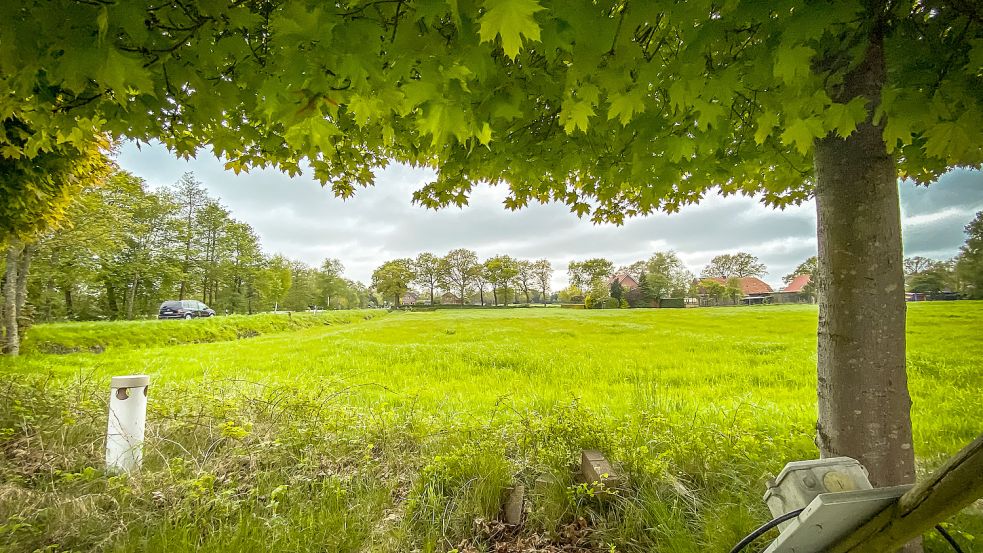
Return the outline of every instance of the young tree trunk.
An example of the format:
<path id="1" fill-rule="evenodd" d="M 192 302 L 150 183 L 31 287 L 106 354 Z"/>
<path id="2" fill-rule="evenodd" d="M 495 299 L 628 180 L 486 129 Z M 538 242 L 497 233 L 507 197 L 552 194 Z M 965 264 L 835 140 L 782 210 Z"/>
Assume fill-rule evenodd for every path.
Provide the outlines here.
<path id="1" fill-rule="evenodd" d="M 460 289 L 461 294 L 460 295 L 460 304 L 464 306 L 465 302 L 466 287 L 462 285 Z"/>
<path id="2" fill-rule="evenodd" d="M 15 308 L 17 317 L 18 333 L 19 338 L 23 338 L 27 329 L 32 323 L 33 314 L 29 313 L 26 308 L 28 293 L 28 279 L 33 255 L 37 246 L 33 243 L 24 244 L 20 257 L 20 261 L 18 269 Z"/>
<path id="3" fill-rule="evenodd" d="M 20 341 L 17 321 L 16 296 L 19 262 L 22 246 L 19 240 L 15 238 L 10 241 L 6 254 L 6 266 L 4 284 L 3 316 L 5 328 L 5 336 L 4 353 L 16 357 L 19 353 Z"/>
<path id="4" fill-rule="evenodd" d="M 16 308 L 19 316 L 23 313 L 27 301 L 28 289 L 27 291 L 28 278 L 33 255 L 37 246 L 33 243 L 24 244 L 20 257 L 20 265 L 18 269 L 16 295 Z"/>
<path id="5" fill-rule="evenodd" d="M 856 458 L 868 469 L 874 488 L 913 482 L 915 473 L 909 400 L 905 366 L 905 312 L 900 215 L 896 165 L 882 140 L 882 128 L 866 121 L 846 140 L 833 135 L 817 141 L 815 151 L 819 265 L 818 388 L 819 416 L 816 441 L 823 457 L 843 455 Z M 837 102 L 860 96 L 871 99 L 868 109 L 872 111 L 878 101 L 885 74 L 882 40 L 874 33 L 864 61 L 847 76 Z"/>
<path id="6" fill-rule="evenodd" d="M 66 318 L 70 320 L 74 318 L 74 311 L 72 291 L 72 284 L 66 284 L 63 288 L 63 292 L 66 309 Z"/>
<path id="7" fill-rule="evenodd" d="M 493 286 L 493 297 L 494 305 L 496 306 L 498 305 L 497 294 L 497 290 L 498 290 L 497 286 Z"/>
<path id="8" fill-rule="evenodd" d="M 116 294 L 116 289 L 111 279 L 107 277 L 104 282 L 107 296 L 107 306 L 110 313 L 110 318 L 114 319 L 118 318 L 119 309 Z"/>
<path id="9" fill-rule="evenodd" d="M 126 304 L 126 317 L 128 320 L 132 320 L 134 316 L 135 302 L 135 297 L 139 282 L 140 274 L 136 273 L 127 293 Z"/>

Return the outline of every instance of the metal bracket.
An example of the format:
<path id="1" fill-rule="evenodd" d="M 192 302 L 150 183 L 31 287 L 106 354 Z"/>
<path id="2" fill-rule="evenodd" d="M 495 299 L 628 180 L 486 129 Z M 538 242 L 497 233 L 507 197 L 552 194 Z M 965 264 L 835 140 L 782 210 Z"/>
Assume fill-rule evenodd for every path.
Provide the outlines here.
<path id="1" fill-rule="evenodd" d="M 820 494 L 784 529 L 779 537 L 766 549 L 764 553 L 822 553 L 878 513 L 893 504 L 905 493 L 913 487 L 912 484 L 892 487 Z"/>

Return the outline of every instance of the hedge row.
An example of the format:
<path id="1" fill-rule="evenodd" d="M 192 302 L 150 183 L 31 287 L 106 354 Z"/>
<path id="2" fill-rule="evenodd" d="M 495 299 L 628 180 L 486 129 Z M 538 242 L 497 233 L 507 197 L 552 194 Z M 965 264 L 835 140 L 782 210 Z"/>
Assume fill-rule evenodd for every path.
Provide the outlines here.
<path id="1" fill-rule="evenodd" d="M 109 348 L 132 348 L 227 341 L 323 325 L 348 324 L 371 319 L 387 313 L 383 310 L 350 310 L 346 311 L 329 311 L 316 314 L 306 313 L 294 313 L 218 316 L 205 319 L 78 322 L 43 324 L 30 328 L 22 344 L 22 351 L 33 353 L 54 353 L 101 352 Z"/>

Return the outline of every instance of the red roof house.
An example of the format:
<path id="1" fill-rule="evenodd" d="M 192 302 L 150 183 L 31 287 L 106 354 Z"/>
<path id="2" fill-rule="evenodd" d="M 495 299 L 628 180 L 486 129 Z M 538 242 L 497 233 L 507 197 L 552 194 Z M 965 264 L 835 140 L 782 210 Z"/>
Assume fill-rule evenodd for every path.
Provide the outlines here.
<path id="1" fill-rule="evenodd" d="M 795 293 L 803 292 L 805 287 L 811 283 L 811 274 L 806 273 L 795 276 L 793 280 L 784 288 L 780 292 Z"/>
<path id="2" fill-rule="evenodd" d="M 774 292 L 771 286 L 756 277 L 743 277 L 739 279 L 742 293 L 746 296 L 750 296 L 765 295 Z M 726 287 L 729 279 L 720 277 L 701 278 L 701 281 L 714 281 Z"/>
<path id="3" fill-rule="evenodd" d="M 610 276 L 607 282 L 609 288 L 616 280 L 620 283 L 624 291 L 627 291 L 638 288 L 638 283 L 632 276 L 625 274 L 618 274 Z"/>

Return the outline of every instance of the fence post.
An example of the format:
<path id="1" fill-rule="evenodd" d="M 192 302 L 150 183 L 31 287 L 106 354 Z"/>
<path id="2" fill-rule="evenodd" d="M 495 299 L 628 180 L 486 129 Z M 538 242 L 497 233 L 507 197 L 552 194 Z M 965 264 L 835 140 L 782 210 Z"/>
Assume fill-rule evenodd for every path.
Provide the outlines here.
<path id="1" fill-rule="evenodd" d="M 953 515 L 983 496 L 983 435 L 979 435 L 974 441 L 948 460 L 928 478 L 918 483 L 894 504 L 875 516 L 831 549 L 830 553 L 876 552 L 893 551 L 933 528 L 936 524 Z"/>
<path id="2" fill-rule="evenodd" d="M 145 375 L 112 376 L 111 383 L 106 448 L 106 469 L 112 472 L 131 472 L 139 469 L 142 461 L 142 449 L 144 438 L 148 389 L 150 382 L 149 376 Z"/>

